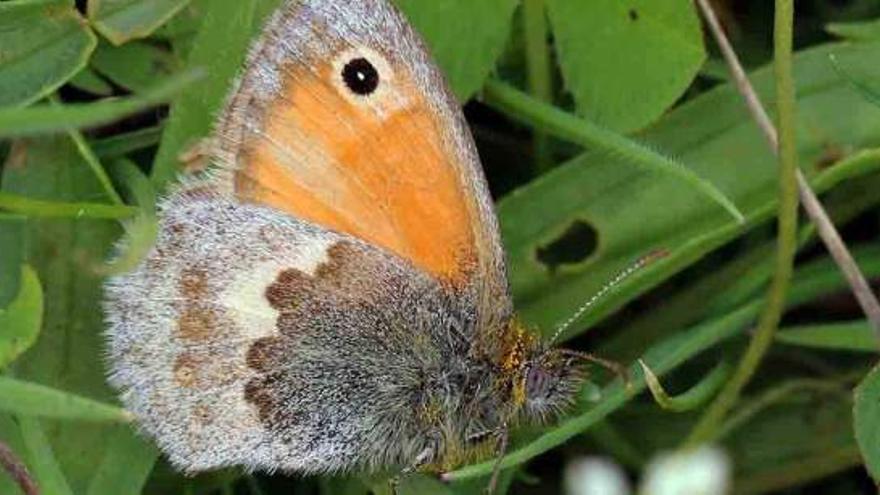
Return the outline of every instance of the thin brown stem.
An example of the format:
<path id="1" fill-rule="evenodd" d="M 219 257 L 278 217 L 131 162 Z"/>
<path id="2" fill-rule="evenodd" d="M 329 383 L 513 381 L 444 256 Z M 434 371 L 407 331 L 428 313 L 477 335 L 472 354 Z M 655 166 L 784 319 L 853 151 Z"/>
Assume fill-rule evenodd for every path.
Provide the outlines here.
<path id="1" fill-rule="evenodd" d="M 37 485 L 31 476 L 24 464 L 6 444 L 0 441 L 0 465 L 19 486 L 25 495 L 39 495 L 40 492 Z"/>
<path id="2" fill-rule="evenodd" d="M 819 235 L 832 257 L 843 273 L 853 293 L 875 332 L 876 339 L 880 342 L 880 305 L 867 280 L 859 268 L 826 211 L 799 168 L 796 172 L 799 193 L 802 205 L 815 226 Z M 738 90 L 745 101 L 748 109 L 765 136 L 774 153 L 778 153 L 779 145 L 777 131 L 748 78 L 715 13 L 708 0 L 696 0 L 731 72 Z"/>

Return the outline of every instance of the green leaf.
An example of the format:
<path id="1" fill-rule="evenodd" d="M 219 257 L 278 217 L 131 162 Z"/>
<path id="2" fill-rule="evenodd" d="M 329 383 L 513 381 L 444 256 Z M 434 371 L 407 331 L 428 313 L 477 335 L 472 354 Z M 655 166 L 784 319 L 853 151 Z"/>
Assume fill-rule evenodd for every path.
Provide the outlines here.
<path id="1" fill-rule="evenodd" d="M 24 234 L 24 227 L 25 217 L 18 215 L 4 213 L 0 212 L 0 311 L 8 306 L 11 301 L 18 295 L 21 278 L 21 268 L 25 243 Z M 0 358 L 0 368 L 3 368 L 3 360 Z"/>
<path id="2" fill-rule="evenodd" d="M 707 207 L 705 198 L 666 175 L 645 172 L 617 157 L 589 152 L 542 176 L 498 202 L 499 217 L 509 261 L 510 279 L 517 306 L 524 319 L 548 331 L 566 318 L 624 268 L 651 251 L 664 250 L 670 254 L 616 286 L 582 321 L 582 327 L 592 325 L 640 294 L 743 233 L 746 229 L 731 223 L 726 211 Z M 722 86 L 698 97 L 674 111 L 640 137 L 647 144 L 679 158 L 683 164 L 726 194 L 745 214 L 749 227 L 768 220 L 775 213 L 776 162 L 733 87 Z M 831 168 L 823 166 L 822 156 L 829 142 L 857 148 L 880 141 L 880 110 L 865 104 L 831 68 L 827 56 L 834 52 L 843 62 L 880 58 L 880 43 L 850 45 L 828 45 L 800 53 L 796 58 L 801 136 L 799 143 L 800 163 L 819 193 L 852 176 L 876 173 L 880 160 L 875 156 Z M 772 72 L 763 68 L 750 76 L 763 98 L 772 93 Z M 560 241 L 573 243 L 575 256 L 557 261 L 549 255 Z M 880 79 L 880 64 L 867 65 L 862 69 Z"/>
<path id="3" fill-rule="evenodd" d="M 880 483 L 880 366 L 875 366 L 856 388 L 854 392 L 853 425 L 856 439 L 866 468 L 871 476 L 876 482 Z"/>
<path id="4" fill-rule="evenodd" d="M 39 279 L 33 269 L 27 266 L 20 267 L 21 275 L 21 282 L 18 296 L 4 309 L 0 307 L 0 369 L 3 369 L 34 344 L 40 331 L 43 313 L 43 294 Z M 0 402 L 5 400 L 0 396 Z"/>
<path id="5" fill-rule="evenodd" d="M 829 59 L 835 69 L 842 78 L 849 82 L 853 89 L 862 95 L 868 101 L 880 107 L 880 86 L 875 78 L 866 75 L 858 70 L 858 66 L 845 68 L 841 66 L 836 57 L 832 54 Z"/>
<path id="6" fill-rule="evenodd" d="M 727 197 L 710 183 L 696 175 L 689 169 L 678 162 L 632 140 L 548 104 L 543 103 L 508 85 L 497 81 L 488 81 L 484 88 L 484 100 L 510 117 L 521 120 L 549 134 L 582 146 L 586 149 L 592 149 L 616 156 L 630 164 L 644 167 L 648 170 L 668 174 L 677 178 L 727 210 L 736 221 L 743 222 L 744 216 Z"/>
<path id="7" fill-rule="evenodd" d="M 92 127 L 108 123 L 167 101 L 173 96 L 203 76 L 202 72 L 195 70 L 176 75 L 158 84 L 142 94 L 120 99 L 105 99 L 95 103 L 58 105 L 43 105 L 26 108 L 0 109 L 0 137 L 11 137 L 51 133 L 65 130 Z"/>
<path id="8" fill-rule="evenodd" d="M 595 122 L 621 132 L 636 130 L 655 120 L 684 92 L 700 69 L 705 58 L 702 33 L 698 17 L 692 2 L 671 0 L 547 0 L 547 7 L 566 88 L 572 92 L 579 112 Z"/>
<path id="9" fill-rule="evenodd" d="M 808 325 L 784 328 L 777 332 L 776 337 L 777 341 L 791 345 L 830 350 L 837 350 L 858 351 L 876 353 L 878 349 L 878 341 L 868 322 L 859 320 L 850 322 L 829 324 Z"/>
<path id="10" fill-rule="evenodd" d="M 131 421 L 131 415 L 123 409 L 63 391 L 37 384 L 6 377 L 0 375 L 0 411 L 20 415 L 59 419 L 101 422 L 121 422 L 125 423 Z"/>
<path id="11" fill-rule="evenodd" d="M 178 156 L 209 135 L 215 118 L 238 71 L 254 33 L 260 27 L 265 16 L 278 4 L 279 0 L 240 0 L 234 1 L 212 0 L 188 61 L 188 66 L 202 68 L 208 75 L 199 85 L 198 91 L 190 91 L 183 94 L 173 102 L 160 147 L 153 165 L 151 178 L 159 190 L 178 173 Z"/>
<path id="12" fill-rule="evenodd" d="M 147 37 L 189 3 L 189 0 L 89 0 L 87 10 L 88 18 L 99 32 L 117 46 L 134 39 Z"/>
<path id="13" fill-rule="evenodd" d="M 834 35 L 854 41 L 875 41 L 880 39 L 880 19 L 872 19 L 874 20 L 856 22 L 842 23 L 832 23 L 826 26 L 826 31 Z"/>
<path id="14" fill-rule="evenodd" d="M 155 81 L 167 79 L 170 75 L 181 68 L 179 63 L 170 53 L 155 45 L 144 42 L 132 42 L 117 47 L 104 43 L 100 43 L 91 60 L 91 66 L 96 70 L 120 86 L 135 92 L 142 92 L 148 90 L 155 85 Z"/>
<path id="15" fill-rule="evenodd" d="M 71 2 L 64 0 L 7 1 L 0 3 L 0 106 L 24 106 L 49 94 L 83 69 L 97 41 L 86 22 L 78 13 Z"/>
<path id="16" fill-rule="evenodd" d="M 28 467 L 43 493 L 55 495 L 74 495 L 60 467 L 42 424 L 37 418 L 21 417 L 17 420 L 20 426 L 21 436 L 27 449 Z"/>
<path id="17" fill-rule="evenodd" d="M 157 448 L 130 429 L 120 429 L 108 439 L 109 447 L 106 452 L 103 459 L 89 485 L 86 495 L 140 495 L 150 473 L 159 455 Z"/>
<path id="18" fill-rule="evenodd" d="M 116 395 L 105 383 L 105 369 L 100 358 L 103 354 L 102 279 L 97 272 L 121 232 L 116 222 L 84 222 L 73 219 L 40 219 L 29 220 L 26 234 L 29 240 L 25 261 L 36 269 L 41 280 L 48 281 L 43 288 L 46 305 L 43 318 L 43 328 L 35 345 L 12 364 L 11 372 L 17 379 L 41 385 L 105 404 L 114 404 Z M 27 139 L 23 158 L 13 167 L 5 166 L 0 184 L 5 192 L 44 201 L 81 202 L 103 197 L 103 189 L 68 138 Z M 43 425 L 55 456 L 74 493 L 84 493 L 108 449 L 107 438 L 117 427 L 109 423 L 62 421 L 45 421 Z"/>
<path id="19" fill-rule="evenodd" d="M 72 86 L 82 91 L 101 96 L 108 96 L 113 94 L 114 90 L 113 86 L 103 79 L 90 68 L 86 66 L 70 80 L 67 82 Z"/>
<path id="20" fill-rule="evenodd" d="M 426 40 L 434 57 L 446 76 L 454 92 L 461 101 L 466 101 L 480 88 L 492 70 L 508 39 L 517 0 L 447 0 L 443 1 L 397 0 L 398 5 L 416 29 Z"/>
<path id="21" fill-rule="evenodd" d="M 102 158 L 118 158 L 133 152 L 143 150 L 155 146 L 159 143 L 162 132 L 162 127 L 156 126 L 118 134 L 93 142 L 92 147 L 96 154 Z"/>

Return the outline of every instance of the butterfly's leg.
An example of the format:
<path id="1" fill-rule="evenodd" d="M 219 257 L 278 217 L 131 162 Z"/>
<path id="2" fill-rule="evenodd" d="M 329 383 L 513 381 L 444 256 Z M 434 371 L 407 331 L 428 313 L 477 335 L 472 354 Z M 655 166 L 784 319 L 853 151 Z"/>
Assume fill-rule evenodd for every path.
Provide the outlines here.
<path id="1" fill-rule="evenodd" d="M 416 457 L 410 465 L 406 467 L 398 474 L 389 480 L 392 490 L 395 495 L 397 494 L 397 488 L 403 476 L 413 473 L 419 470 L 420 468 L 433 461 L 439 449 L 439 437 L 435 436 L 431 436 L 430 444 L 423 449 Z"/>

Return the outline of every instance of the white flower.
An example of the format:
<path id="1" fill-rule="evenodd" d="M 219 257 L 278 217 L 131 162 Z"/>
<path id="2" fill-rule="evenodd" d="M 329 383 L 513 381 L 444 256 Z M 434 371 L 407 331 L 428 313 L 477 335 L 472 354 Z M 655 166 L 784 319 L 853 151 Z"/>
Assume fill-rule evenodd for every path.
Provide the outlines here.
<path id="1" fill-rule="evenodd" d="M 696 450 L 676 452 L 658 456 L 648 465 L 640 491 L 641 495 L 722 495 L 728 492 L 730 484 L 731 467 L 728 457 L 720 449 L 709 447 L 702 447 Z"/>
<path id="2" fill-rule="evenodd" d="M 631 491 L 625 474 L 621 468 L 610 461 L 598 458 L 584 458 L 572 462 L 566 467 L 565 480 L 566 494 L 571 495 L 629 495 Z"/>

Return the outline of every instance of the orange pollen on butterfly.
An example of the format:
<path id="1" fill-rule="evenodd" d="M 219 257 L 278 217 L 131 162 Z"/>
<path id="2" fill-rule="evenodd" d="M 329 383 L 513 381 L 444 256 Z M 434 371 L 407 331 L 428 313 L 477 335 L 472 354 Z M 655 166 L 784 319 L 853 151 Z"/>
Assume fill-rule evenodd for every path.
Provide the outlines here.
<path id="1" fill-rule="evenodd" d="M 520 369 L 525 362 L 528 356 L 528 352 L 534 347 L 536 339 L 522 324 L 516 321 L 511 321 L 507 328 L 503 338 L 502 354 L 500 360 L 500 366 L 506 372 L 511 372 Z"/>

